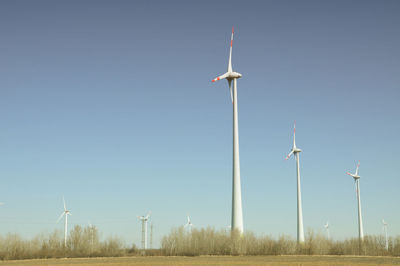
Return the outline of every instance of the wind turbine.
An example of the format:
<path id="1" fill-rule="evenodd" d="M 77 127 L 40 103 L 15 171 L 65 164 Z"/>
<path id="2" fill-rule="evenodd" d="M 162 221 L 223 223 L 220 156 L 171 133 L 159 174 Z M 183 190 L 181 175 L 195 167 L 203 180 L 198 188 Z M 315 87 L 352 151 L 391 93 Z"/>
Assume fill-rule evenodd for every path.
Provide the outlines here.
<path id="1" fill-rule="evenodd" d="M 237 79 L 243 76 L 239 73 L 232 71 L 232 50 L 234 30 L 232 27 L 232 33 L 231 37 L 229 58 L 228 65 L 228 69 L 226 73 L 212 80 L 214 82 L 219 80 L 226 79 L 228 82 L 232 102 L 233 106 L 233 167 L 232 206 L 232 211 L 231 230 L 238 230 L 242 235 L 243 231 L 243 222 L 242 205 L 241 194 L 240 173 L 239 150 L 238 123 L 237 96 Z M 233 82 L 233 91 L 232 88 L 232 80 Z"/>
<path id="2" fill-rule="evenodd" d="M 288 155 L 287 156 L 285 160 L 287 160 L 292 156 L 290 155 L 294 154 L 296 160 L 297 178 L 297 241 L 301 243 L 305 242 L 304 241 L 304 231 L 303 224 L 302 205 L 301 196 L 300 175 L 299 154 L 302 150 L 298 148 L 297 147 L 295 142 L 296 124 L 295 122 L 294 124 L 294 128 L 293 145 L 292 149 Z"/>
<path id="3" fill-rule="evenodd" d="M 324 226 L 327 232 L 327 239 L 330 240 L 329 224 L 329 223 L 328 221 Z"/>
<path id="4" fill-rule="evenodd" d="M 150 212 L 145 216 L 137 216 L 138 219 L 141 220 L 142 224 L 142 249 L 145 250 L 147 249 L 147 223 L 149 219 L 151 212 Z"/>
<path id="5" fill-rule="evenodd" d="M 94 236 L 97 231 L 96 226 L 92 225 L 90 221 L 88 221 L 88 227 L 90 238 L 90 245 L 89 249 L 91 255 L 92 254 L 94 245 Z"/>
<path id="6" fill-rule="evenodd" d="M 358 173 L 360 162 L 358 162 L 355 174 L 352 174 L 348 172 L 345 173 L 353 177 L 355 182 L 356 187 L 356 191 L 358 206 L 358 214 L 359 232 L 359 240 L 362 241 L 363 241 L 364 237 L 363 230 L 362 216 L 361 211 L 360 190 L 359 183 L 360 175 L 359 177 Z"/>
<path id="7" fill-rule="evenodd" d="M 193 225 L 194 226 L 192 223 L 190 218 L 188 214 L 187 219 L 187 223 L 183 226 L 185 227 L 189 227 L 191 230 Z"/>
<path id="8" fill-rule="evenodd" d="M 65 217 L 64 232 L 64 245 L 66 248 L 67 238 L 67 231 L 68 219 L 68 215 L 72 215 L 70 211 L 68 210 L 67 210 L 64 197 L 63 196 L 64 209 L 63 213 L 60 216 L 57 221 L 57 223 L 60 221 L 63 216 Z"/>
<path id="9" fill-rule="evenodd" d="M 383 229 L 385 233 L 385 249 L 388 250 L 388 239 L 387 230 L 387 226 L 388 224 L 383 220 L 385 219 L 382 219 L 383 227 Z"/>

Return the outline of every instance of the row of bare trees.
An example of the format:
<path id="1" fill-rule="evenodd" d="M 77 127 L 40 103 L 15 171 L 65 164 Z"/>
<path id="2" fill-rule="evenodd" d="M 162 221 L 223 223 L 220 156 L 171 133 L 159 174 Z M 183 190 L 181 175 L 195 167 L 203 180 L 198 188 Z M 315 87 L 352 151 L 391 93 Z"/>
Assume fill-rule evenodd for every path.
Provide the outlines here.
<path id="1" fill-rule="evenodd" d="M 24 240 L 17 234 L 9 234 L 4 237 L 0 236 L 0 260 L 21 259 L 46 258 L 75 257 L 92 257 L 115 256 L 120 256 L 136 252 L 135 247 L 127 249 L 123 241 L 117 238 L 109 238 L 102 241 L 100 239 L 98 229 L 94 226 L 81 227 L 77 225 L 70 232 L 66 247 L 64 243 L 63 235 L 61 231 L 55 231 L 48 235 L 40 235 L 30 240 Z"/>
<path id="2" fill-rule="evenodd" d="M 257 237 L 252 233 L 246 233 L 242 235 L 236 232 L 231 233 L 228 229 L 218 231 L 212 228 L 186 230 L 182 228 L 176 228 L 163 238 L 160 250 L 147 250 L 146 255 L 188 256 L 209 255 L 294 255 L 298 254 L 309 255 L 359 255 L 382 256 L 400 256 L 400 236 L 389 238 L 389 249 L 385 249 L 385 240 L 383 236 L 366 236 L 360 247 L 358 239 L 350 239 L 338 241 L 328 240 L 325 236 L 311 232 L 307 234 L 304 244 L 298 245 L 295 239 L 283 235 L 276 239 L 268 236 Z M 75 226 L 70 232 L 68 240 L 65 247 L 62 231 L 55 231 L 48 235 L 40 235 L 30 240 L 25 240 L 16 234 L 9 234 L 5 236 L 0 236 L 0 260 L 21 259 L 46 258 L 75 257 L 106 257 L 143 254 L 133 246 L 129 248 L 117 237 L 100 240 L 99 233 L 96 227 L 92 226 L 85 227 Z"/>
<path id="3" fill-rule="evenodd" d="M 339 241 L 332 241 L 320 234 L 316 234 L 311 231 L 307 235 L 304 244 L 299 245 L 293 238 L 282 235 L 277 239 L 267 236 L 261 237 L 257 237 L 252 233 L 246 233 L 242 236 L 236 232 L 232 233 L 226 230 L 217 231 L 211 228 L 188 231 L 183 228 L 172 229 L 169 235 L 165 236 L 162 240 L 162 254 L 177 256 L 182 255 L 186 256 L 209 255 L 294 255 L 298 254 L 309 255 L 359 255 L 382 256 L 400 256 L 400 236 L 389 238 L 389 250 L 385 249 L 385 240 L 383 236 L 366 236 L 360 246 L 358 239 L 350 239 Z"/>

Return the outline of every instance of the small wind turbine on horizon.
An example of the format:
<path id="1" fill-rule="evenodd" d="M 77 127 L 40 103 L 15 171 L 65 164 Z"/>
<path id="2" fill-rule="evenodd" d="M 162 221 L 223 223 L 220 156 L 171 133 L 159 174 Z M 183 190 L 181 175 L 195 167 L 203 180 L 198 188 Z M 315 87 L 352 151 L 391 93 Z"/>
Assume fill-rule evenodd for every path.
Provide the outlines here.
<path id="1" fill-rule="evenodd" d="M 243 231 L 243 219 L 242 206 L 241 193 L 240 172 L 239 149 L 238 125 L 237 94 L 237 79 L 242 77 L 241 74 L 232 70 L 232 49 L 233 41 L 234 29 L 232 28 L 228 66 L 227 72 L 224 74 L 212 80 L 212 82 L 218 81 L 224 79 L 226 79 L 228 82 L 232 102 L 233 106 L 233 169 L 232 176 L 233 174 L 232 201 L 232 211 L 231 230 L 238 230 L 242 235 Z M 232 88 L 232 80 L 233 82 L 233 91 Z"/>
<path id="2" fill-rule="evenodd" d="M 388 242 L 387 226 L 388 224 L 383 220 L 385 219 L 382 219 L 384 234 L 385 232 L 385 248 L 387 251 L 389 247 Z"/>
<path id="3" fill-rule="evenodd" d="M 329 223 L 328 221 L 324 226 L 327 232 L 327 239 L 330 240 L 329 224 Z"/>
<path id="4" fill-rule="evenodd" d="M 191 221 L 189 214 L 187 217 L 187 223 L 183 226 L 185 227 L 189 227 L 190 231 L 192 228 L 192 226 L 194 226 Z"/>
<path id="5" fill-rule="evenodd" d="M 62 214 L 61 214 L 56 223 L 58 223 L 61 219 L 64 215 L 65 216 L 64 233 L 64 246 L 66 246 L 67 242 L 67 233 L 68 219 L 68 215 L 72 215 L 70 211 L 68 209 L 67 211 L 65 200 L 63 196 L 64 210 Z"/>
<path id="6" fill-rule="evenodd" d="M 147 249 L 147 223 L 149 219 L 151 212 L 150 212 L 145 216 L 137 216 L 137 217 L 142 223 L 142 247 L 143 251 Z"/>
<path id="7" fill-rule="evenodd" d="M 295 122 L 294 124 L 293 146 L 289 154 L 287 156 L 285 160 L 287 160 L 292 156 L 290 155 L 294 154 L 296 160 L 297 178 L 297 241 L 301 243 L 305 242 L 304 241 L 304 235 L 303 220 L 302 207 L 301 194 L 300 175 L 300 171 L 299 154 L 302 150 L 298 148 L 297 147 L 295 142 L 296 124 Z"/>
<path id="8" fill-rule="evenodd" d="M 360 177 L 358 174 L 359 167 L 360 165 L 360 161 L 359 161 L 356 168 L 355 174 L 352 174 L 348 172 L 345 173 L 353 177 L 355 184 L 356 188 L 356 192 L 358 207 L 358 215 L 359 233 L 359 240 L 362 241 L 363 241 L 364 237 L 363 229 L 362 216 L 361 209 L 360 192 L 360 188 L 359 183 Z"/>

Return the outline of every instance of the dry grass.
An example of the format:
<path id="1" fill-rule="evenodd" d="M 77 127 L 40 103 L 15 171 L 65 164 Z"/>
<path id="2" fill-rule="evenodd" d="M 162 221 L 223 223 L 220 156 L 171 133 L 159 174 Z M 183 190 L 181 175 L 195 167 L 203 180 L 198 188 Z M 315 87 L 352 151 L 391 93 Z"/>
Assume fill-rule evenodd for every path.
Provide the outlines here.
<path id="1" fill-rule="evenodd" d="M 400 265 L 400 258 L 390 257 L 344 256 L 311 256 L 298 255 L 294 256 L 210 256 L 188 257 L 181 256 L 177 257 L 168 256 L 168 257 L 161 256 L 151 257 L 128 257 L 106 258 L 84 258 L 62 259 L 47 259 L 10 261 L 0 262 L 0 265 L 26 266 L 29 265 L 55 265 L 59 266 L 76 265 L 108 265 L 112 266 L 127 265 Z"/>

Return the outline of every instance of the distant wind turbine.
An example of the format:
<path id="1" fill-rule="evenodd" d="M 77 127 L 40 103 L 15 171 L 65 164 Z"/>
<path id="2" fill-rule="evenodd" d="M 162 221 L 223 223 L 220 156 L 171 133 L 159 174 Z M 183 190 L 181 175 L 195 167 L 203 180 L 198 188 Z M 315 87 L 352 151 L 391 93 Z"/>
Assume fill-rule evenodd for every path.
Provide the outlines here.
<path id="1" fill-rule="evenodd" d="M 329 224 L 329 223 L 328 221 L 324 226 L 327 232 L 327 239 L 330 240 Z"/>
<path id="2" fill-rule="evenodd" d="M 233 105 L 233 176 L 232 199 L 232 218 L 231 223 L 232 225 L 231 230 L 237 230 L 241 233 L 243 233 L 243 220 L 242 207 L 241 192 L 240 173 L 239 150 L 238 123 L 237 96 L 237 79 L 242 77 L 241 74 L 232 70 L 232 48 L 234 31 L 232 27 L 232 33 L 231 37 L 229 58 L 228 65 L 228 69 L 226 73 L 212 80 L 212 82 L 224 79 L 228 81 L 229 88 Z M 232 80 L 233 82 L 233 92 L 232 89 Z"/>
<path id="3" fill-rule="evenodd" d="M 360 176 L 358 175 L 359 165 L 360 167 L 360 162 L 358 162 L 356 169 L 355 174 L 350 174 L 352 173 L 346 172 L 346 173 L 354 178 L 354 180 L 356 188 L 356 193 L 358 205 L 358 215 L 359 233 L 359 240 L 362 241 L 363 241 L 364 237 L 363 230 L 362 216 L 361 211 L 360 190 L 359 182 L 360 178 Z"/>
<path id="4" fill-rule="evenodd" d="M 388 224 L 383 220 L 385 219 L 382 219 L 383 227 L 383 229 L 385 233 L 385 249 L 388 250 L 389 244 L 388 246 L 388 241 L 387 226 Z"/>
<path id="5" fill-rule="evenodd" d="M 141 220 L 142 224 L 142 249 L 145 250 L 147 249 L 147 223 L 149 219 L 151 212 L 150 212 L 145 216 L 137 216 L 138 219 Z"/>
<path id="6" fill-rule="evenodd" d="M 190 218 L 188 214 L 187 219 L 187 223 L 183 226 L 185 227 L 189 227 L 191 230 L 193 225 L 194 226 L 192 223 Z"/>
<path id="7" fill-rule="evenodd" d="M 295 122 L 294 125 L 293 146 L 289 154 L 287 155 L 286 160 L 290 158 L 293 153 L 294 155 L 296 160 L 297 178 L 297 241 L 301 243 L 305 242 L 304 241 L 304 233 L 303 222 L 302 205 L 301 196 L 300 175 L 300 171 L 299 154 L 302 150 L 298 148 L 297 147 L 295 142 L 296 124 Z"/>
<path id="8" fill-rule="evenodd" d="M 60 221 L 63 216 L 65 217 L 64 232 L 64 246 L 66 246 L 67 240 L 67 233 L 68 219 L 68 215 L 72 215 L 70 211 L 68 210 L 67 210 L 64 197 L 63 196 L 64 209 L 63 213 L 60 216 L 57 221 L 57 223 Z"/>

